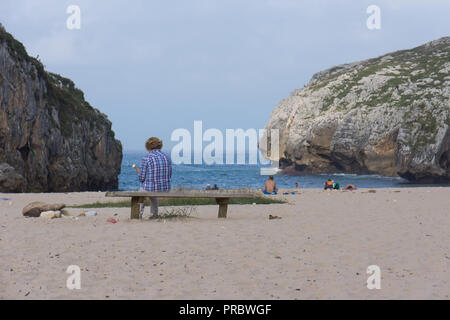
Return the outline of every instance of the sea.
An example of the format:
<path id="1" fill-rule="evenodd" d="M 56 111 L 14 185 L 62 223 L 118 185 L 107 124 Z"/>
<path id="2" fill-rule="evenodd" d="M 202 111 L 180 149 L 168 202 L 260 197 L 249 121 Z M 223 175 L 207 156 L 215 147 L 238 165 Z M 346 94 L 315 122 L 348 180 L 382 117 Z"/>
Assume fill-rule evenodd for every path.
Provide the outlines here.
<path id="1" fill-rule="evenodd" d="M 173 165 L 172 189 L 195 190 L 204 190 L 207 184 L 213 185 L 215 184 L 221 189 L 253 189 L 262 188 L 267 177 L 261 174 L 261 168 L 266 168 L 270 165 L 241 164 L 227 165 L 192 165 L 181 164 L 179 165 Z M 299 183 L 300 187 L 305 188 L 322 188 L 325 181 L 330 178 L 344 186 L 347 184 L 352 184 L 359 188 L 390 188 L 435 186 L 437 187 L 444 186 L 448 188 L 449 184 L 441 185 L 428 185 L 413 183 L 399 177 L 388 177 L 377 175 L 369 175 L 347 174 L 340 173 L 332 174 L 321 174 L 294 176 L 285 174 L 278 172 L 275 176 L 275 180 L 279 188 L 295 188 L 295 183 Z M 137 152 L 129 151 L 124 153 L 122 164 L 121 173 L 119 176 L 119 190 L 127 191 L 138 190 L 140 186 L 136 172 L 132 167 L 133 164 L 140 165 L 141 159 L 147 154 L 144 152 Z"/>

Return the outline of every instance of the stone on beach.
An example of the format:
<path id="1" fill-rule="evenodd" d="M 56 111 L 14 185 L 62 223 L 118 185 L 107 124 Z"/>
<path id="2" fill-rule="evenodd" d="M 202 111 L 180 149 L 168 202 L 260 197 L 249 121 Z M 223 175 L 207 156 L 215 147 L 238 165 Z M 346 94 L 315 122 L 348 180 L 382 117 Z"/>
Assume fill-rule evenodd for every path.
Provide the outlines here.
<path id="1" fill-rule="evenodd" d="M 82 211 L 79 215 L 78 213 L 78 217 L 85 216 L 96 216 L 97 214 L 97 212 L 95 211 L 86 210 Z"/>
<path id="2" fill-rule="evenodd" d="M 42 212 L 51 211 L 59 211 L 64 208 L 65 208 L 65 204 L 59 203 L 53 204 L 49 204 L 42 202 L 31 202 L 33 203 L 29 203 L 26 207 L 24 207 L 22 212 L 23 216 L 30 217 L 40 217 Z"/>
<path id="3" fill-rule="evenodd" d="M 61 211 L 44 211 L 46 212 L 42 212 L 40 215 L 41 218 L 53 219 L 54 218 L 60 218 L 61 216 Z"/>
<path id="4" fill-rule="evenodd" d="M 60 212 L 61 210 L 61 214 L 62 216 L 66 216 L 69 217 L 73 215 L 66 209 L 61 209 Z"/>

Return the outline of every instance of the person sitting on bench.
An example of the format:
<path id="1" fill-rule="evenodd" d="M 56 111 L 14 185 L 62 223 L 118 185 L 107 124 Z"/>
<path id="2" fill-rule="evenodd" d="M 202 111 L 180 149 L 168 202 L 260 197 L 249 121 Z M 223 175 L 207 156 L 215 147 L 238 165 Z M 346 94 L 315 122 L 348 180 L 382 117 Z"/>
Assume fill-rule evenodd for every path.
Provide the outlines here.
<path id="1" fill-rule="evenodd" d="M 171 161 L 168 155 L 161 151 L 163 144 L 159 138 L 155 137 L 151 137 L 146 142 L 145 146 L 148 152 L 148 154 L 142 159 L 140 169 L 135 167 L 141 186 L 141 191 L 158 192 L 165 192 L 170 191 L 171 187 L 172 167 Z M 151 206 L 150 210 L 154 218 L 158 217 L 158 198 L 150 198 Z M 144 211 L 145 203 L 140 203 L 140 216 L 141 218 Z"/>

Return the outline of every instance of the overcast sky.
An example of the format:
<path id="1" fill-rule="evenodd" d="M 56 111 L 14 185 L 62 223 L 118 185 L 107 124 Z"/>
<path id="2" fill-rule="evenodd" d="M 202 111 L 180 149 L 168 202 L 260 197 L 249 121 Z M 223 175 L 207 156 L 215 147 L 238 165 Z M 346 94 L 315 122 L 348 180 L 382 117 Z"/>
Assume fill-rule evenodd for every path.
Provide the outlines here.
<path id="1" fill-rule="evenodd" d="M 0 21 L 27 49 L 29 54 L 40 58 L 48 70 L 70 78 L 84 91 L 86 99 L 95 107 L 108 115 L 118 138 L 122 141 L 125 150 L 141 150 L 146 139 L 151 136 L 159 136 L 168 144 L 173 130 L 177 128 L 193 129 L 193 120 L 203 120 L 203 128 L 263 128 L 276 104 L 297 88 L 303 87 L 314 73 L 335 65 L 374 57 L 395 50 L 411 48 L 441 37 L 450 35 L 450 0 L 444 0 L 244 0 L 163 0 L 159 1 L 139 0 L 39 0 L 0 0 Z M 69 30 L 66 26 L 67 15 L 66 10 L 69 5 L 78 5 L 81 10 L 81 30 Z M 368 6 L 373 4 L 381 7 L 381 30 L 369 30 L 366 25 Z"/>

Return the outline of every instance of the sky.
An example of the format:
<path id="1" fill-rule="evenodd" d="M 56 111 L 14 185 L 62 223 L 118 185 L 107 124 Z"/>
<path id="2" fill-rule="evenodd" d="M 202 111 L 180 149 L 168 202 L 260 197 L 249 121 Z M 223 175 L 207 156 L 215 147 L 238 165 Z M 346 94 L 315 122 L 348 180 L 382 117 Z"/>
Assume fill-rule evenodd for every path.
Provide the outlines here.
<path id="1" fill-rule="evenodd" d="M 450 34 L 450 0 L 444 0 L 246 0 L 77 0 L 0 0 L 0 21 L 13 36 L 23 43 L 31 56 L 38 56 L 48 70 L 72 79 L 85 94 L 86 100 L 107 115 L 113 124 L 113 129 L 127 151 L 143 150 L 147 137 L 157 136 L 163 139 L 166 147 L 174 145 L 169 139 L 176 128 L 185 128 L 192 132 L 195 119 L 203 121 L 203 129 L 264 128 L 275 105 L 296 89 L 304 86 L 315 73 L 333 66 L 375 57 L 396 50 L 412 48 Z M 366 11 L 370 5 L 377 5 L 381 11 L 381 29 L 368 29 L 366 22 L 370 15 Z M 80 29 L 68 29 L 66 23 L 70 15 L 66 12 L 69 5 L 77 5 L 80 9 Z"/>

